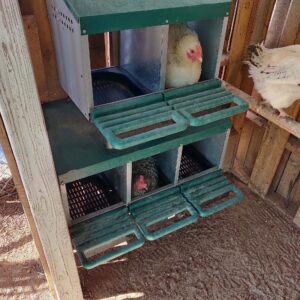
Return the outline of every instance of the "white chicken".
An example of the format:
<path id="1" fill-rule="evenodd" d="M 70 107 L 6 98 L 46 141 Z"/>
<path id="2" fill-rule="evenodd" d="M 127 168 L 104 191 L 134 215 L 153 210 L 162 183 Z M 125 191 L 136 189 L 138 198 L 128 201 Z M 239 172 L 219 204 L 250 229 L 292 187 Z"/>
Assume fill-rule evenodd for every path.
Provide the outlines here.
<path id="1" fill-rule="evenodd" d="M 259 92 L 266 102 L 279 111 L 280 116 L 289 116 L 283 109 L 288 107 L 294 103 L 298 99 L 300 99 L 300 45 L 295 45 L 273 49 L 269 49 L 261 45 L 253 45 L 248 48 L 248 61 L 246 62 L 249 66 L 249 72 L 254 82 L 256 90 Z"/>
<path id="2" fill-rule="evenodd" d="M 187 25 L 181 24 L 174 25 L 170 25 L 169 33 L 168 50 L 166 74 L 166 88 L 176 88 L 185 86 L 193 84 L 198 82 L 201 74 L 202 66 L 202 50 L 200 42 L 197 33 L 191 30 Z"/>

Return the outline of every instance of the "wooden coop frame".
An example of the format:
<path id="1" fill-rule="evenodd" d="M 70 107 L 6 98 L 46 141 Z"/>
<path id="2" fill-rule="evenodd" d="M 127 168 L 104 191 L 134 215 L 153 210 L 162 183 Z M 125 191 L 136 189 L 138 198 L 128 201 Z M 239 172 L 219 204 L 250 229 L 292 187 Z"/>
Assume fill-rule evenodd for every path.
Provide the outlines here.
<path id="1" fill-rule="evenodd" d="M 1 98 L 0 105 L 2 122 L 0 124 L 0 138 L 25 212 L 29 221 L 34 240 L 54 299 L 83 299 L 79 278 L 72 249 L 69 232 L 63 208 L 63 201 L 58 182 L 43 115 L 40 106 L 40 100 L 57 100 L 66 96 L 59 83 L 56 62 L 46 10 L 45 1 L 34 1 L 33 8 L 35 17 L 21 17 L 18 0 L 0 0 L 0 33 L 2 46 L 0 50 L 0 86 Z M 299 42 L 300 36 L 298 27 L 294 25 L 299 18 L 300 8 L 299 0 L 290 0 L 287 8 L 282 1 L 278 0 L 274 9 L 275 1 L 261 1 L 233 0 L 229 24 L 235 24 L 234 29 L 227 31 L 223 60 L 223 77 L 227 83 L 227 88 L 247 101 L 252 112 L 234 118 L 234 128 L 231 132 L 225 160 L 226 168 L 240 177 L 262 196 L 269 198 L 268 193 L 282 159 L 285 149 L 299 157 L 299 146 L 300 126 L 298 122 L 279 118 L 275 112 L 262 106 L 253 88 L 253 83 L 246 79 L 247 70 L 241 63 L 248 43 L 262 42 L 266 37 L 270 22 L 280 22 L 274 17 L 285 9 L 287 18 L 281 20 L 282 24 L 274 24 L 283 30 L 279 33 L 267 36 L 268 46 L 284 45 Z M 244 125 L 247 120 L 266 130 L 259 132 L 259 141 L 264 141 L 254 160 L 252 174 L 245 174 L 239 167 L 237 159 L 244 156 L 245 129 Z M 23 25 L 31 30 L 25 30 L 31 53 L 34 47 L 34 37 L 39 36 L 41 49 L 36 52 L 40 55 L 30 58 Z M 275 138 L 279 143 L 270 156 L 270 145 Z M 299 104 L 290 110 L 296 118 L 299 113 Z M 293 220 L 300 227 L 300 208 Z M 47 72 L 35 66 L 43 66 L 47 60 Z M 267 163 L 269 158 L 268 166 L 262 173 L 260 166 Z M 37 82 L 34 76 L 40 78 Z M 250 142 L 246 140 L 248 147 Z M 32 68 L 33 61 L 34 73 Z"/>

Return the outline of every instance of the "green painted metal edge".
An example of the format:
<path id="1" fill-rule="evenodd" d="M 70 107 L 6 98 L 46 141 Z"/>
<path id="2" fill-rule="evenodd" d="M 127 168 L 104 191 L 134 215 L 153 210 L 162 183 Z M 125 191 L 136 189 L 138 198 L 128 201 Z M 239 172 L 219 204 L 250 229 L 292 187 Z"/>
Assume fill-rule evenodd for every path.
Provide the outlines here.
<path id="1" fill-rule="evenodd" d="M 141 0 L 137 1 L 127 0 L 116 1 L 112 3 L 107 3 L 107 0 L 103 1 L 99 0 L 90 2 L 82 0 L 78 1 L 74 0 L 64 0 L 64 1 L 74 16 L 80 23 L 82 35 L 93 34 L 110 31 L 114 31 L 160 25 L 199 20 L 204 20 L 224 17 L 229 15 L 231 0 L 215 1 L 193 1 L 171 0 L 157 1 Z"/>
<path id="2" fill-rule="evenodd" d="M 96 267 L 118 257 L 136 249 L 140 247 L 144 244 L 144 238 L 129 215 L 127 207 L 123 207 L 98 216 L 97 216 L 92 219 L 75 225 L 70 228 L 72 239 L 77 251 L 80 261 L 84 268 L 91 269 Z M 87 250 L 103 246 L 118 240 L 131 234 L 135 235 L 136 240 L 127 245 L 111 251 L 101 256 L 97 256 L 94 258 L 89 260 L 84 254 Z"/>
<path id="3" fill-rule="evenodd" d="M 129 205 L 129 209 L 136 223 L 144 235 L 148 240 L 153 241 L 164 236 L 180 229 L 197 221 L 198 217 L 197 211 L 186 201 L 178 188 L 172 188 L 133 203 Z M 183 212 L 188 211 L 191 215 L 171 224 L 161 228 L 153 232 L 149 232 L 149 227 L 163 221 L 167 221 L 171 217 Z"/>
<path id="4" fill-rule="evenodd" d="M 102 172 L 121 166 L 131 161 L 138 160 L 164 152 L 177 147 L 205 139 L 206 138 L 226 132 L 232 125 L 231 120 L 225 119 L 220 123 L 208 124 L 212 126 L 205 127 L 202 131 L 199 127 L 192 128 L 192 127 L 181 133 L 158 140 L 152 141 L 145 144 L 141 148 L 135 147 L 127 149 L 125 150 L 131 150 L 130 152 L 122 153 L 118 156 L 112 157 L 104 161 L 100 161 L 101 157 L 99 157 L 99 163 L 95 164 L 59 175 L 60 181 L 66 183 L 70 182 Z"/>
<path id="5" fill-rule="evenodd" d="M 103 141 L 103 138 L 97 128 L 86 119 L 72 101 L 61 101 L 44 104 L 43 109 L 50 142 L 54 159 L 55 166 L 60 182 L 67 183 L 118 167 L 132 161 L 141 159 L 164 152 L 182 145 L 188 144 L 226 132 L 232 125 L 231 121 L 227 119 L 220 121 L 201 127 L 188 127 L 185 131 L 137 146 L 123 150 L 117 150 L 107 149 Z"/>
<path id="6" fill-rule="evenodd" d="M 218 170 L 181 185 L 180 188 L 182 192 L 185 197 L 193 206 L 198 212 L 201 217 L 207 217 L 218 212 L 243 200 L 244 196 L 242 192 L 232 183 L 226 178 L 220 170 Z M 206 209 L 202 208 L 201 205 L 211 201 L 220 196 L 222 196 L 226 194 L 230 192 L 234 192 L 234 196 L 227 200 L 218 204 L 212 206 Z"/>
<path id="7" fill-rule="evenodd" d="M 181 115 L 179 113 L 174 111 L 159 114 L 146 118 L 138 119 L 131 122 L 116 125 L 112 128 L 105 128 L 100 124 L 95 124 L 96 126 L 106 139 L 107 141 L 114 149 L 121 150 L 125 149 L 148 142 L 178 133 L 184 131 L 188 125 L 186 119 Z M 156 128 L 140 134 L 125 138 L 120 138 L 116 135 L 126 131 L 133 130 L 141 128 L 147 126 L 156 124 L 159 122 L 170 120 L 171 119 L 176 123 L 159 128 Z"/>

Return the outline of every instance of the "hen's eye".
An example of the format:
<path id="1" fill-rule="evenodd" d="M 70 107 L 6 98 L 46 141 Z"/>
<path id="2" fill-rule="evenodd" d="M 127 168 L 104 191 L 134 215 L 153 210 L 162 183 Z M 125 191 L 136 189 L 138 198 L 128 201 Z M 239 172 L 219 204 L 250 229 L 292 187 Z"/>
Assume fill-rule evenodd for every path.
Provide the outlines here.
<path id="1" fill-rule="evenodd" d="M 195 51 L 193 50 L 191 50 L 191 52 L 193 55 Z"/>

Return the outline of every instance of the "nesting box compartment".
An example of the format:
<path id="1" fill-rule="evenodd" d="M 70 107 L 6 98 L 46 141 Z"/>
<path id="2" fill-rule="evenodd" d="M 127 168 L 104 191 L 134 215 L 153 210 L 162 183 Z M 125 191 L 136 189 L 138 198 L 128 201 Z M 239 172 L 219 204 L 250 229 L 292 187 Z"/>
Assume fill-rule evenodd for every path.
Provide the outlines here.
<path id="1" fill-rule="evenodd" d="M 197 221 L 198 217 L 206 217 L 240 201 L 243 195 L 223 174 L 221 170 L 229 130 L 232 124 L 229 117 L 247 110 L 247 104 L 224 88 L 218 76 L 225 35 L 230 0 L 217 1 L 195 0 L 190 1 L 118 0 L 112 2 L 104 0 L 77 1 L 73 0 L 47 0 L 48 10 L 52 26 L 61 83 L 71 100 L 44 104 L 44 113 L 55 164 L 62 191 L 66 216 L 69 222 L 71 236 L 82 265 L 88 269 L 103 264 L 143 245 L 146 239 L 152 241 Z M 198 34 L 203 50 L 202 74 L 199 82 L 187 87 L 165 90 L 169 23 L 186 23 Z M 91 69 L 88 35 L 109 32 L 118 38 L 117 64 L 111 68 Z M 158 187 L 139 196 L 133 196 L 133 170 L 136 162 L 150 157 L 155 159 L 159 176 Z"/>
<path id="2" fill-rule="evenodd" d="M 187 4 L 176 1 L 170 3 L 149 3 L 149 1 L 140 1 L 134 4 L 129 1 L 121 1 L 112 5 L 102 1 L 91 1 L 79 3 L 72 0 L 48 0 L 48 10 L 52 25 L 58 61 L 60 78 L 62 86 L 86 118 L 93 122 L 103 135 L 109 148 L 125 149 L 183 131 L 189 126 L 198 126 L 234 115 L 244 110 L 243 102 L 224 90 L 220 91 L 222 82 L 210 81 L 204 84 L 196 84 L 192 87 L 165 92 L 159 92 L 164 90 L 167 59 L 169 24 L 181 22 L 186 23 L 198 34 L 202 45 L 204 57 L 203 61 L 201 81 L 217 78 L 225 35 L 226 19 L 231 1 L 192 1 Z M 88 35 L 103 33 L 110 32 L 118 36 L 118 65 L 111 68 L 91 70 Z M 142 96 L 149 93 L 154 93 L 156 106 L 149 105 L 147 96 Z M 118 113 L 124 110 L 120 101 L 125 103 L 125 109 L 117 124 L 105 121 L 119 118 Z M 231 102 L 236 103 L 235 107 L 225 108 Z M 127 105 L 127 100 L 133 98 L 131 105 Z M 109 117 L 104 113 L 110 110 Z M 200 112 L 201 117 L 193 115 Z"/>

